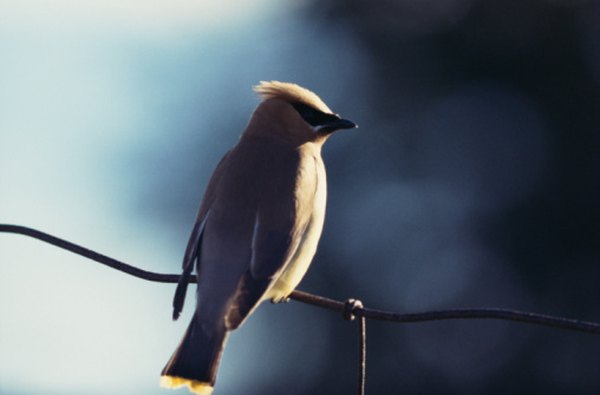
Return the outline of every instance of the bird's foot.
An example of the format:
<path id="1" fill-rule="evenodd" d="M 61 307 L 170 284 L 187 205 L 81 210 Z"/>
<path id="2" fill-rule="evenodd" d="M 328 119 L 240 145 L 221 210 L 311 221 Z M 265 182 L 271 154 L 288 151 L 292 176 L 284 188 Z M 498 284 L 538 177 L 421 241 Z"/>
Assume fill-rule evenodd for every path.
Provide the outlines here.
<path id="1" fill-rule="evenodd" d="M 271 299 L 271 303 L 275 304 L 280 303 L 286 303 L 290 302 L 291 298 L 290 300 L 289 296 L 282 296 L 280 297 L 274 297 Z"/>

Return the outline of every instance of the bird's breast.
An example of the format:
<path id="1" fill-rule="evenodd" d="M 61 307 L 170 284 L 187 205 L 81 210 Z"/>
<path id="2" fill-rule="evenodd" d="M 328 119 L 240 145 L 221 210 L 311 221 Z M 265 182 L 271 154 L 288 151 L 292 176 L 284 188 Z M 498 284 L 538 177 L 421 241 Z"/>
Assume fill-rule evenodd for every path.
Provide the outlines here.
<path id="1" fill-rule="evenodd" d="M 315 254 L 322 231 L 325 215 L 327 192 L 326 172 L 319 151 L 306 150 L 309 152 L 302 152 L 302 158 L 297 181 L 297 199 L 311 202 L 310 206 L 301 208 L 309 211 L 307 224 L 297 248 L 287 263 L 268 294 L 266 299 L 273 299 L 277 301 L 288 297 L 300 282 L 304 276 Z"/>

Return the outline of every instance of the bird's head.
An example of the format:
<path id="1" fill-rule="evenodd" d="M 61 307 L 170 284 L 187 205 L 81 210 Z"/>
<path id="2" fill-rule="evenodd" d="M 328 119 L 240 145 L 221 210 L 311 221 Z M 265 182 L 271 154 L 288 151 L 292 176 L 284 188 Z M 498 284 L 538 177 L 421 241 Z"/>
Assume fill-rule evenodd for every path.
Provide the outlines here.
<path id="1" fill-rule="evenodd" d="M 334 132 L 341 129 L 348 129 L 358 127 L 354 122 L 342 118 L 337 114 L 333 113 L 329 108 L 316 94 L 309 90 L 292 83 L 287 83 L 275 81 L 267 82 L 263 81 L 253 89 L 258 93 L 262 100 L 255 111 L 248 127 L 246 133 L 275 136 L 286 139 L 291 142 L 300 144 L 310 141 L 322 143 Z"/>

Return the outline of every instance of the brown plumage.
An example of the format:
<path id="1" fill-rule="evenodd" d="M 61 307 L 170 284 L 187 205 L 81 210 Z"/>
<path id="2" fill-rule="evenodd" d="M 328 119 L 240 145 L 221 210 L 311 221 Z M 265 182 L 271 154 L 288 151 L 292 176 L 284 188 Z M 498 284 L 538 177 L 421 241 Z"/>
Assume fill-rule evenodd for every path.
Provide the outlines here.
<path id="1" fill-rule="evenodd" d="M 191 391 L 200 394 L 209 394 L 214 386 L 217 370 L 228 333 L 240 326 L 262 300 L 285 300 L 302 279 L 315 253 L 323 225 L 326 197 L 326 176 L 320 153 L 322 145 L 334 130 L 356 127 L 353 123 L 333 114 L 317 95 L 297 85 L 273 81 L 260 83 L 255 89 L 263 100 L 256 109 L 238 143 L 226 154 L 217 167 L 208 185 L 184 256 L 183 273 L 175 294 L 173 317 L 177 318 L 182 308 L 188 279 L 195 265 L 198 279 L 196 312 L 180 345 L 163 370 L 160 384 L 167 387 L 188 386 Z"/>

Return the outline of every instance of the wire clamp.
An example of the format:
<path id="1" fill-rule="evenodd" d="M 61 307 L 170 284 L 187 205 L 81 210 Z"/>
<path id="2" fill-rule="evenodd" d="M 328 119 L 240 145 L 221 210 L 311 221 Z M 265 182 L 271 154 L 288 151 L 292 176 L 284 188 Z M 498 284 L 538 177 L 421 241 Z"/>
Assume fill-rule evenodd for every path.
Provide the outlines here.
<path id="1" fill-rule="evenodd" d="M 363 309 L 363 304 L 360 300 L 352 298 L 351 298 L 347 300 L 346 299 L 343 310 L 343 315 L 346 320 L 351 321 L 355 320 L 356 316 L 356 312 Z"/>

